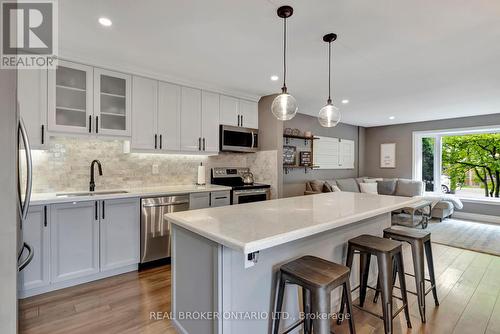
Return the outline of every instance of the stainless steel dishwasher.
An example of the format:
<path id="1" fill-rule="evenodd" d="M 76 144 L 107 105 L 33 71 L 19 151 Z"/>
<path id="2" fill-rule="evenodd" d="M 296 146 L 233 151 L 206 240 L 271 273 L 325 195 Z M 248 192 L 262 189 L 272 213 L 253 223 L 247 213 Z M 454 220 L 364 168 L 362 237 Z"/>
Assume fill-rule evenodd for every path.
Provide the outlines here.
<path id="1" fill-rule="evenodd" d="M 141 263 L 145 263 L 170 257 L 171 245 L 171 233 L 170 224 L 164 218 L 164 214 L 169 213 L 189 210 L 189 195 L 178 195 L 176 196 L 171 196 L 148 198 L 141 199 Z"/>

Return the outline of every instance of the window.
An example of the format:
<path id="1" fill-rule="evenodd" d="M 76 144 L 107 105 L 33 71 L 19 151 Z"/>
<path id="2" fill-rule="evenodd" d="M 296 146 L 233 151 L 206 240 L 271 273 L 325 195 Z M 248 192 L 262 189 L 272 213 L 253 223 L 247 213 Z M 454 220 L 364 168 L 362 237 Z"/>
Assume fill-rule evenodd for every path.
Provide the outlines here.
<path id="1" fill-rule="evenodd" d="M 463 198 L 467 198 L 500 201 L 500 126 L 497 127 L 414 132 L 413 137 L 413 178 L 424 181 L 426 192 L 436 192 L 451 193 Z"/>

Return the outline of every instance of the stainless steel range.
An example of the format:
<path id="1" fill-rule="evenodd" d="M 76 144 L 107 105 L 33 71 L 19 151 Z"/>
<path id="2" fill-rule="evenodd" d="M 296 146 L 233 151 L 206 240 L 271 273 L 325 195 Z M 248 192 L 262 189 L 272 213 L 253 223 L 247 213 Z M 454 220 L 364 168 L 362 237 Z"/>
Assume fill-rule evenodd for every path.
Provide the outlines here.
<path id="1" fill-rule="evenodd" d="M 232 188 L 231 195 L 231 204 L 240 204 L 261 201 L 270 199 L 270 185 L 251 182 L 249 182 L 248 174 L 252 175 L 249 168 L 229 168 L 225 167 L 223 168 L 212 168 L 211 175 L 211 183 L 218 185 L 229 186 Z"/>

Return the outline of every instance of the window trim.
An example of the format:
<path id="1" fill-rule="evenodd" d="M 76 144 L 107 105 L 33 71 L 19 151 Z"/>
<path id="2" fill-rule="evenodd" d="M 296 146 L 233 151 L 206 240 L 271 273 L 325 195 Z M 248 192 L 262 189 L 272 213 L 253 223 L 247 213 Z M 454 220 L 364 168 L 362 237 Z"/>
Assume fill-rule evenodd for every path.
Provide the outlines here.
<path id="1" fill-rule="evenodd" d="M 462 135 L 489 133 L 500 133 L 500 125 L 484 126 L 460 128 L 433 130 L 413 131 L 412 136 L 412 179 L 422 181 L 422 139 L 431 137 L 435 138 L 434 165 L 434 180 L 438 180 L 438 182 L 434 182 L 434 192 L 440 192 L 441 185 L 442 155 L 442 149 L 441 140 L 443 136 Z M 488 203 L 497 202 L 498 200 L 487 198 L 472 198 L 464 196 L 456 196 L 465 201 L 473 200 L 476 202 Z"/>

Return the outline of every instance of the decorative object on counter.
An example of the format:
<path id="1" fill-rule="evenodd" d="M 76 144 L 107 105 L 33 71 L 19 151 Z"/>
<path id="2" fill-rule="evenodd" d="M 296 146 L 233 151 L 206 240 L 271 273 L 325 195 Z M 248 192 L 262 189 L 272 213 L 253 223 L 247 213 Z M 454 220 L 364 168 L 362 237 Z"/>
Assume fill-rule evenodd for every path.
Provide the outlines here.
<path id="1" fill-rule="evenodd" d="M 282 92 L 274 100 L 271 106 L 271 110 L 274 116 L 279 120 L 289 120 L 293 118 L 296 114 L 298 110 L 298 106 L 296 100 L 292 95 L 288 94 L 286 84 L 286 19 L 292 16 L 293 12 L 293 8 L 289 6 L 283 6 L 278 8 L 277 13 L 280 18 L 283 18 L 284 25 L 283 54 L 283 83 Z"/>
<path id="2" fill-rule="evenodd" d="M 246 185 L 250 185 L 254 184 L 254 177 L 253 173 L 248 170 L 242 175 L 243 183 Z"/>
<path id="3" fill-rule="evenodd" d="M 385 143 L 380 145 L 380 168 L 396 168 L 396 143 Z"/>
<path id="4" fill-rule="evenodd" d="M 205 185 L 206 183 L 206 175 L 205 166 L 203 166 L 203 162 L 202 164 L 201 162 L 199 167 L 198 165 L 197 185 Z"/>
<path id="5" fill-rule="evenodd" d="M 313 135 L 311 131 L 305 131 L 304 133 L 304 137 L 309 138 L 313 137 Z"/>
<path id="6" fill-rule="evenodd" d="M 298 129 L 296 128 L 292 130 L 292 135 L 295 136 L 301 136 L 301 131 Z"/>
<path id="7" fill-rule="evenodd" d="M 312 164 L 312 153 L 309 151 L 301 151 L 300 154 L 300 165 L 303 166 L 311 166 Z"/>
<path id="8" fill-rule="evenodd" d="M 287 145 L 283 146 L 283 165 L 294 166 L 296 165 L 296 147 L 294 146 L 290 146 Z"/>
<path id="9" fill-rule="evenodd" d="M 284 131 L 284 135 L 292 135 L 292 131 L 294 131 L 290 128 L 285 128 Z"/>
<path id="10" fill-rule="evenodd" d="M 339 123 L 341 115 L 339 109 L 333 105 L 331 97 L 331 43 L 337 39 L 337 35 L 333 33 L 329 33 L 323 37 L 323 41 L 329 43 L 329 50 L 328 54 L 329 60 L 328 74 L 329 72 L 328 81 L 329 79 L 328 88 L 329 93 L 327 103 L 320 111 L 318 117 L 319 123 L 324 127 L 335 127 Z"/>

